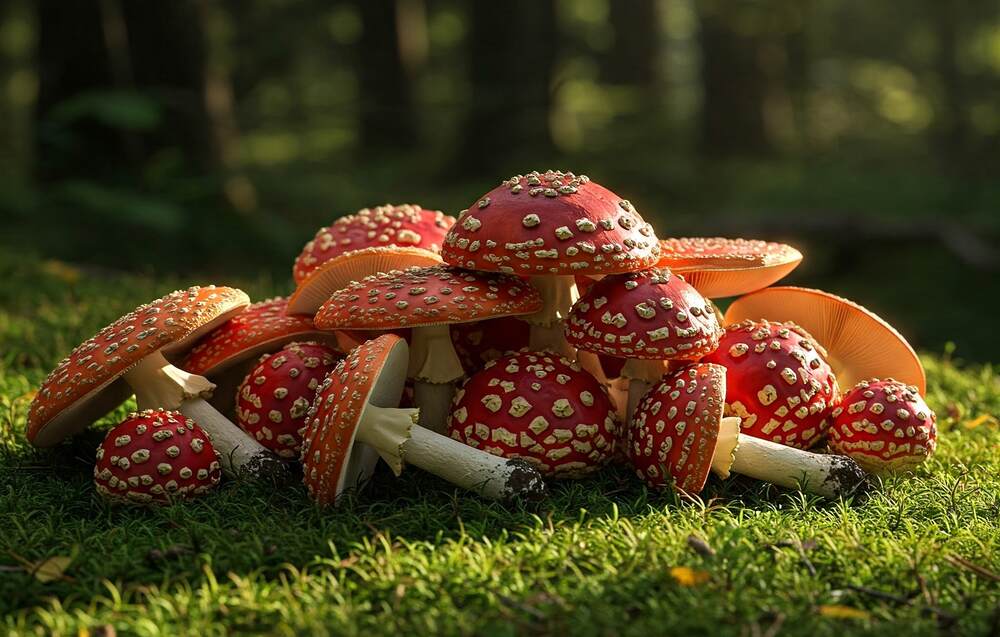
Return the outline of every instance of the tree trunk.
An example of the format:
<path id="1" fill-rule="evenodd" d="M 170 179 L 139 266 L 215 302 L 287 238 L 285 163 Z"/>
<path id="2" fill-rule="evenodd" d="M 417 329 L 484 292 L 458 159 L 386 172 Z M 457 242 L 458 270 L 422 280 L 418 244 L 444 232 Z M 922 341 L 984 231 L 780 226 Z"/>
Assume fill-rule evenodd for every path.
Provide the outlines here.
<path id="1" fill-rule="evenodd" d="M 660 47 L 660 19 L 657 0 L 628 0 L 609 2 L 609 22 L 614 31 L 614 39 L 613 46 L 603 58 L 604 64 L 602 70 L 605 82 L 611 84 L 636 86 L 654 94 L 657 89 Z"/>

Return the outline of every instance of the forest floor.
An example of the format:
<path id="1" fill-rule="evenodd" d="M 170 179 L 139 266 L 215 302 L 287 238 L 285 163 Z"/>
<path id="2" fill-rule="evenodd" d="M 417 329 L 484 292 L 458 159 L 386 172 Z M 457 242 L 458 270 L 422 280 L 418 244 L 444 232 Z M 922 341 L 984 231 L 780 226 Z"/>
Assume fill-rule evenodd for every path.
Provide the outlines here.
<path id="1" fill-rule="evenodd" d="M 43 634 L 177 634 L 220 635 L 241 632 L 292 634 L 720 634 L 724 635 L 985 634 L 1000 632 L 1000 379 L 991 365 L 968 366 L 941 356 L 926 356 L 930 404 L 939 412 L 939 453 L 912 475 L 887 478 L 867 501 L 826 502 L 742 479 L 712 480 L 698 501 L 646 491 L 624 469 L 611 469 L 590 480 L 552 484 L 552 497 L 533 508 L 480 501 L 414 469 L 398 479 L 380 473 L 366 491 L 335 509 L 317 510 L 300 487 L 279 488 L 229 481 L 208 498 L 157 509 L 113 507 L 96 497 L 91 478 L 94 451 L 106 427 L 126 413 L 126 405 L 89 432 L 54 450 L 35 451 L 23 440 L 24 420 L 34 387 L 70 348 L 130 308 L 190 282 L 83 271 L 56 262 L 20 262 L 0 258 L 0 632 Z M 279 291 L 272 282 L 244 282 L 254 299 Z"/>

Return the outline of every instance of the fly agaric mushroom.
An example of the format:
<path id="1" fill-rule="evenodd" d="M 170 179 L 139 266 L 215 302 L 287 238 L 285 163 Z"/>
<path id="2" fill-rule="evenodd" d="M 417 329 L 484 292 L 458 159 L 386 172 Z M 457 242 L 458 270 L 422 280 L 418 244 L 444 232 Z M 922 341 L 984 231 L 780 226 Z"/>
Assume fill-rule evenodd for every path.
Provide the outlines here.
<path id="1" fill-rule="evenodd" d="M 541 292 L 543 303 L 541 310 L 525 319 L 532 325 L 530 347 L 534 350 L 551 349 L 562 355 L 574 356 L 563 335 L 562 324 L 577 296 L 574 275 L 601 275 L 639 270 L 655 265 L 659 255 L 659 245 L 651 226 L 645 222 L 630 202 L 592 181 L 587 176 L 553 171 L 514 176 L 479 199 L 473 207 L 463 211 L 445 238 L 442 255 L 448 264 L 474 270 L 497 271 L 529 278 L 533 286 Z"/>
<path id="2" fill-rule="evenodd" d="M 610 275 L 595 283 L 573 306 L 566 327 L 567 340 L 573 347 L 595 353 L 627 359 L 620 376 L 629 379 L 628 398 L 625 414 L 629 418 L 642 396 L 666 371 L 665 361 L 696 360 L 713 351 L 718 345 L 722 331 L 715 313 L 709 302 L 682 278 L 665 269 L 652 268 L 644 271 Z"/>
<path id="3" fill-rule="evenodd" d="M 809 449 L 821 440 L 829 426 L 829 412 L 839 399 L 839 388 L 836 377 L 824 358 L 822 350 L 807 332 L 792 323 L 777 323 L 750 320 L 727 326 L 717 350 L 703 358 L 702 362 L 722 365 L 727 372 L 726 416 L 740 416 L 742 429 L 746 434 L 801 449 Z"/>
<path id="4" fill-rule="evenodd" d="M 732 323 L 748 319 L 766 319 L 774 321 L 791 321 L 808 331 L 825 350 L 831 366 L 844 386 L 852 386 L 863 380 L 874 377 L 885 378 L 891 377 L 917 387 L 922 396 L 926 391 L 926 380 L 922 364 L 914 351 L 902 335 L 877 315 L 852 301 L 818 290 L 788 286 L 767 288 L 735 300 L 725 314 L 726 323 Z"/>
<path id="5" fill-rule="evenodd" d="M 529 325 L 524 321 L 513 316 L 477 322 L 455 324 L 451 326 L 451 335 L 453 346 L 464 369 L 470 374 L 481 369 L 485 364 L 502 356 L 510 351 L 516 351 L 529 346 Z"/>
<path id="6" fill-rule="evenodd" d="M 314 342 L 289 344 L 274 354 L 264 354 L 240 385 L 237 398 L 237 423 L 265 447 L 285 459 L 299 458 L 301 447 L 301 435 L 299 431 L 305 424 L 307 414 L 320 384 L 342 356 L 330 347 Z"/>
<path id="7" fill-rule="evenodd" d="M 132 413 L 122 422 L 110 430 L 97 451 L 94 478 L 97 491 L 106 498 L 138 504 L 168 504 L 171 499 L 203 495 L 219 484 L 221 472 L 218 455 L 207 434 L 191 419 L 176 411 L 147 410 L 139 413 Z"/>
<path id="8" fill-rule="evenodd" d="M 303 443 L 304 481 L 312 498 L 322 505 L 334 504 L 343 490 L 360 486 L 371 474 L 380 455 L 396 473 L 401 473 L 404 460 L 454 484 L 493 499 L 540 498 L 545 495 L 545 486 L 540 474 L 527 463 L 517 460 L 505 460 L 472 448 L 416 425 L 419 409 L 395 409 L 403 389 L 409 355 L 407 343 L 398 336 L 387 334 L 365 343 L 350 352 L 325 379 L 310 410 Z"/>
<path id="9" fill-rule="evenodd" d="M 856 462 L 847 457 L 812 453 L 742 434 L 739 417 L 723 417 L 723 405 L 726 400 L 726 371 L 721 365 L 698 363 L 669 372 L 644 398 L 636 410 L 632 424 L 626 431 L 626 454 L 638 477 L 654 488 L 672 487 L 686 494 L 697 494 L 702 490 L 710 470 L 726 479 L 731 471 L 788 488 L 799 488 L 830 499 L 864 492 L 868 485 L 865 475 Z"/>
<path id="10" fill-rule="evenodd" d="M 591 376 L 574 363 L 550 353 L 530 351 L 510 354 L 490 362 L 479 372 L 469 377 L 455 398 L 448 422 L 449 435 L 465 444 L 505 458 L 524 458 L 546 475 L 561 478 L 578 477 L 597 470 L 612 459 L 617 428 L 613 407 L 603 387 Z"/>
<path id="11" fill-rule="evenodd" d="M 832 451 L 852 457 L 868 472 L 881 475 L 893 472 L 910 470 L 931 456 L 935 451 L 937 434 L 934 413 L 928 406 L 915 387 L 890 379 L 873 379 L 861 382 L 845 394 L 840 404 L 833 411 L 833 424 L 830 430 L 829 445 Z"/>
<path id="12" fill-rule="evenodd" d="M 688 237 L 660 240 L 661 255 L 658 266 L 668 268 L 673 272 L 682 274 L 687 281 L 707 298 L 718 298 L 742 295 L 766 287 L 783 278 L 798 266 L 803 257 L 799 251 L 787 244 L 754 240 L 719 238 Z"/>
<path id="13" fill-rule="evenodd" d="M 221 454 L 223 469 L 228 473 L 281 475 L 284 471 L 274 456 L 206 402 L 216 385 L 202 377 L 175 367 L 169 360 L 180 357 L 201 336 L 245 309 L 250 301 L 244 292 L 233 288 L 205 286 L 174 292 L 138 308 L 106 327 L 72 351 L 43 382 L 29 409 L 27 437 L 35 446 L 48 447 L 85 428 L 123 402 L 134 392 L 140 410 L 161 408 L 176 409 L 197 422 L 211 435 L 215 447 Z"/>
<path id="14" fill-rule="evenodd" d="M 316 326 L 325 329 L 356 330 L 387 330 L 393 328 L 411 328 L 409 377 L 414 379 L 414 399 L 421 412 L 421 425 L 441 434 L 445 429 L 445 422 L 454 392 L 454 383 L 465 374 L 452 344 L 448 325 L 485 319 L 529 314 L 541 308 L 541 297 L 529 284 L 513 276 L 470 271 L 440 265 L 377 274 L 355 282 L 333 294 L 321 307 L 315 318 Z"/>
<path id="15" fill-rule="evenodd" d="M 295 264 L 293 271 L 297 287 L 289 300 L 289 312 L 297 314 L 313 314 L 332 292 L 342 289 L 352 282 L 373 274 L 417 266 L 429 266 L 442 262 L 438 252 L 446 232 L 455 223 L 455 219 L 438 211 L 427 210 L 413 205 L 385 205 L 340 218 L 329 227 L 320 229 L 314 239 L 307 243 Z"/>
<path id="16" fill-rule="evenodd" d="M 188 354 L 181 367 L 188 372 L 210 378 L 217 386 L 212 399 L 213 406 L 221 412 L 226 413 L 232 408 L 238 385 L 261 354 L 274 351 L 295 340 L 317 340 L 340 348 L 339 340 L 343 335 L 317 329 L 310 317 L 286 314 L 287 298 L 277 297 L 250 305 L 246 310 L 224 323 L 201 338 Z"/>

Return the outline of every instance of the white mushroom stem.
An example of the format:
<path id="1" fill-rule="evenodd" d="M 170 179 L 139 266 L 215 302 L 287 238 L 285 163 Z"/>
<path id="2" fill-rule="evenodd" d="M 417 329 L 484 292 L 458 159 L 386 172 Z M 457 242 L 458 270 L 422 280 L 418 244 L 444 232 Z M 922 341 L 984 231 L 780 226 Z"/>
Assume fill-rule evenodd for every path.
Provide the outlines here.
<path id="1" fill-rule="evenodd" d="M 866 488 L 867 480 L 864 473 L 855 461 L 845 456 L 812 453 L 739 433 L 740 419 L 735 417 L 722 418 L 718 443 L 713 460 L 713 470 L 722 477 L 728 477 L 730 470 L 760 480 L 788 488 L 795 489 L 833 499 L 853 494 Z"/>
<path id="2" fill-rule="evenodd" d="M 530 324 L 529 348 L 536 351 L 548 350 L 553 351 L 571 360 L 575 359 L 575 351 L 566 341 L 563 324 L 569 315 L 571 307 L 579 297 L 573 275 L 551 275 L 549 276 L 533 276 L 530 280 L 531 285 L 540 292 L 542 303 L 541 309 L 534 314 L 522 318 Z"/>
<path id="3" fill-rule="evenodd" d="M 621 377 L 628 379 L 628 395 L 625 416 L 625 422 L 631 425 L 633 412 L 643 397 L 655 383 L 659 381 L 666 371 L 666 362 L 661 360 L 627 359 L 621 371 Z"/>
<path id="4" fill-rule="evenodd" d="M 157 352 L 147 356 L 125 374 L 125 378 L 134 391 L 139 409 L 168 409 L 177 410 L 191 418 L 211 437 L 212 445 L 219 453 L 223 471 L 230 476 L 247 475 L 253 477 L 276 476 L 283 472 L 279 459 L 211 406 L 205 399 L 211 397 L 215 385 L 203 377 L 183 371 L 169 363 L 161 352 Z"/>
<path id="5" fill-rule="evenodd" d="M 414 402 L 420 410 L 420 425 L 438 433 L 443 433 L 455 388 L 454 383 L 464 375 L 464 370 L 452 343 L 448 324 L 435 326 L 413 327 L 411 338 L 408 377 L 414 378 Z"/>

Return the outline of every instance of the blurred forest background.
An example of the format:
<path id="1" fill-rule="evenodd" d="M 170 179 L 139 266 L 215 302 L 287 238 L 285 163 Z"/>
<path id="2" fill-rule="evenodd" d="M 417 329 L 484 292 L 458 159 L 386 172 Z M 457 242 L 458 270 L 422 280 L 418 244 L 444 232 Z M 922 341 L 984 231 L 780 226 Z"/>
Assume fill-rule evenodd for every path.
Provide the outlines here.
<path id="1" fill-rule="evenodd" d="M 1000 359 L 995 330 L 1000 202 L 1000 4 L 995 0 L 892 0 L 510 0 L 505 2 L 442 0 L 5 0 L 0 7 L 0 242 L 6 264 L 27 258 L 43 265 L 69 262 L 96 274 L 110 269 L 222 279 L 232 275 L 288 280 L 292 260 L 317 227 L 366 205 L 411 202 L 455 213 L 510 174 L 548 167 L 585 172 L 633 201 L 661 235 L 733 235 L 791 241 L 807 258 L 789 282 L 827 288 L 866 304 L 900 327 L 920 347 L 976 360 Z"/>

